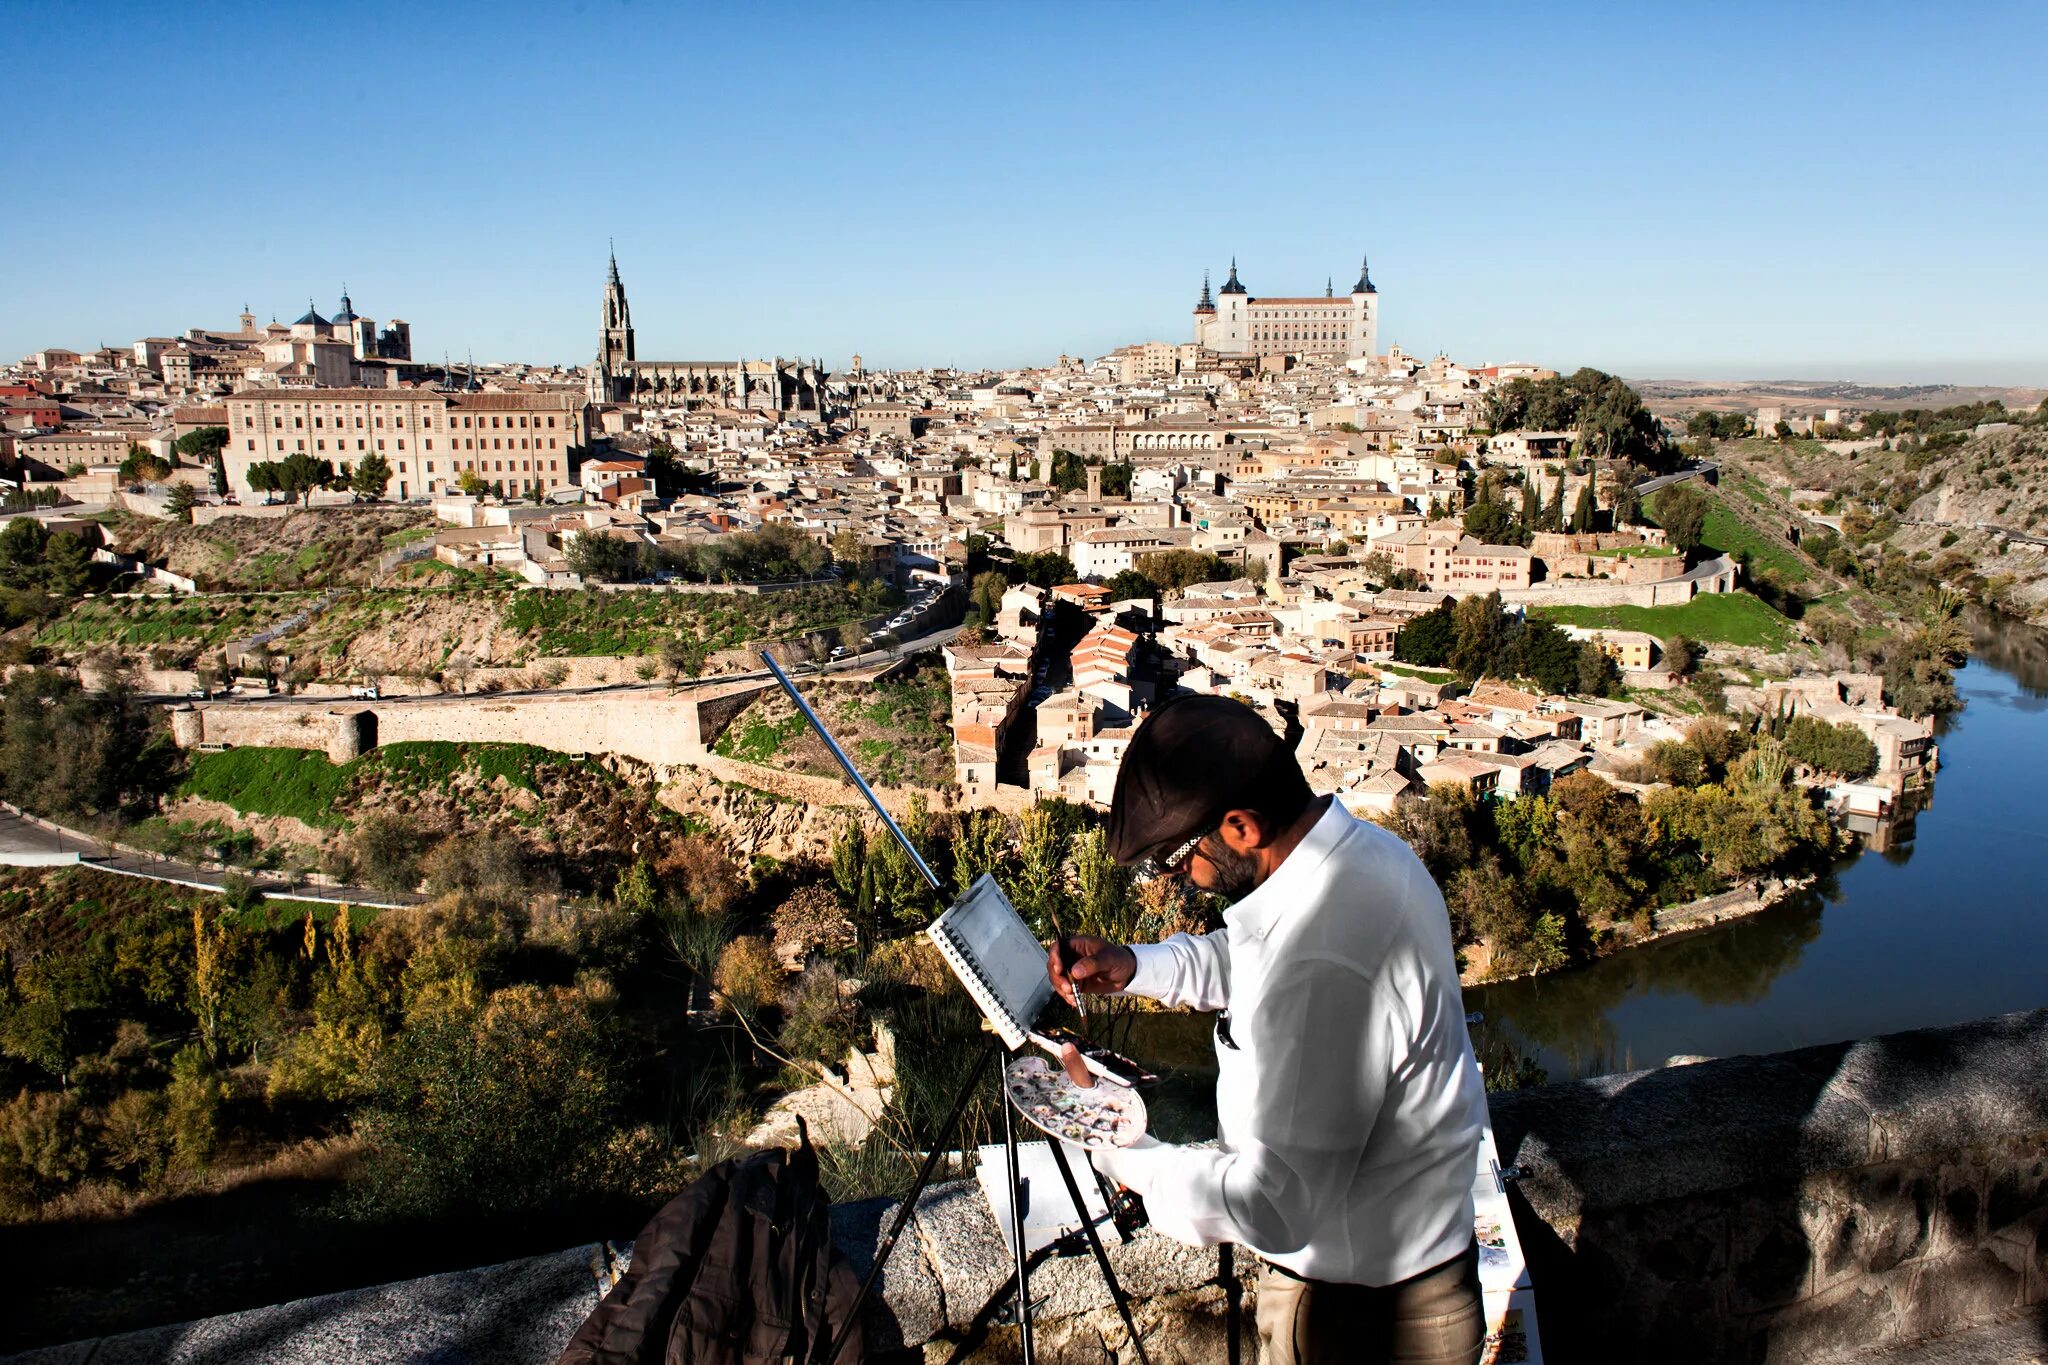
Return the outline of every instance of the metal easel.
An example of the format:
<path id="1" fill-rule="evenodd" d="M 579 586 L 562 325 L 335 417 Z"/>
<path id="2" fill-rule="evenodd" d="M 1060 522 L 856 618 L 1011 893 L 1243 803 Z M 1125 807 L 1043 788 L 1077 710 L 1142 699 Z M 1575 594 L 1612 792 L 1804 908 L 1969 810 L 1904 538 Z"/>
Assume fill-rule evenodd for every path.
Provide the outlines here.
<path id="1" fill-rule="evenodd" d="M 932 1140 L 914 1183 L 876 1247 L 874 1258 L 842 1330 L 834 1335 L 821 1356 L 813 1352 L 813 1361 L 834 1365 L 852 1326 L 858 1321 L 887 1261 L 993 1058 L 1014 1056 L 999 1038 L 992 1037 L 956 1098 L 948 1117 Z M 1019 1175 L 1013 1107 L 1005 1094 L 1001 1108 L 1011 1216 L 1010 1236 L 1014 1252 L 1015 1318 L 1024 1365 L 1034 1362 L 1029 1276 L 1031 1259 L 1025 1247 L 1023 1190 Z M 944 894 L 944 885 L 886 809 L 780 664 L 764 649 L 760 657 L 859 792 L 865 798 L 909 858 L 912 866 L 936 893 Z M 1073 1204 L 1083 1232 L 1141 1365 L 1150 1365 L 1126 1295 L 1116 1277 L 1059 1139 L 1048 1139 L 1051 1152 Z M 1117 1219 L 1118 1200 L 1090 1159 L 1089 1166 L 1113 1223 L 1127 1242 L 1130 1234 Z M 991 1295 L 990 1306 L 1011 1287 L 1006 1282 Z"/>

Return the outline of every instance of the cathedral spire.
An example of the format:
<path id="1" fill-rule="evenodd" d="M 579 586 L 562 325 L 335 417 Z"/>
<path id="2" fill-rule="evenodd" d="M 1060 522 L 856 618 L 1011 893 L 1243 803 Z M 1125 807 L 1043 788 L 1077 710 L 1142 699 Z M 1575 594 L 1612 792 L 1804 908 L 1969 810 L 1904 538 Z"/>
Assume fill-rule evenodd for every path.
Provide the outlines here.
<path id="1" fill-rule="evenodd" d="M 1196 313 L 1215 313 L 1215 307 L 1212 295 L 1209 272 L 1205 270 L 1202 291 L 1195 309 Z"/>
<path id="2" fill-rule="evenodd" d="M 613 284 L 620 284 L 621 282 L 616 261 L 615 240 L 608 238 L 608 246 L 610 254 L 608 281 Z"/>

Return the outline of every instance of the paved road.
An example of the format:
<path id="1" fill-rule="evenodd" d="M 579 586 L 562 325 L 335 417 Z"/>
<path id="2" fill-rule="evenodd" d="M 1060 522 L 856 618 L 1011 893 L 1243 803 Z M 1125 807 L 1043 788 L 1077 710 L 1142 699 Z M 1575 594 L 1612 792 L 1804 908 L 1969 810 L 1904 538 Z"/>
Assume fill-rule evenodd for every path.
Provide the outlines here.
<path id="1" fill-rule="evenodd" d="M 1683 481 L 1699 478 L 1712 482 L 1717 479 L 1720 466 L 1716 463 L 1710 462 L 1696 465 L 1637 484 L 1634 489 L 1640 497 L 1647 497 L 1662 489 Z"/>
<path id="2" fill-rule="evenodd" d="M 1905 525 L 1947 528 L 1970 529 L 2001 535 L 2011 540 L 2027 544 L 2048 546 L 2048 537 L 2031 534 L 1988 522 L 1949 521 L 1941 520 L 1902 520 L 1900 524 Z"/>
<path id="3" fill-rule="evenodd" d="M 50 864 L 57 858 L 75 857 L 79 864 L 119 874 L 205 889 L 220 890 L 227 874 L 220 870 L 111 849 L 85 833 L 32 821 L 10 810 L 0 808 L 0 865 L 33 866 Z M 252 876 L 253 885 L 270 896 L 389 908 L 417 904 L 427 898 L 413 894 L 376 891 L 367 888 L 301 884 L 295 888 L 272 876 Z"/>
<path id="4" fill-rule="evenodd" d="M 615 695 L 624 693 L 678 690 L 667 682 L 632 682 L 540 689 L 504 689 L 494 692 L 392 694 L 377 698 L 378 704 L 449 704 L 474 701 L 481 697 L 500 699 L 541 697 L 548 698 Z M 891 650 L 874 650 L 820 666 L 808 664 L 792 670 L 792 676 L 803 677 L 869 668 L 948 643 L 966 627 L 957 624 L 903 642 Z M 213 696 L 209 703 L 325 705 L 352 698 L 332 695 L 229 694 Z M 682 690 L 773 679 L 765 668 L 746 672 L 705 676 L 684 683 Z M 144 700 L 167 703 L 181 702 L 189 699 L 178 693 L 145 694 Z"/>

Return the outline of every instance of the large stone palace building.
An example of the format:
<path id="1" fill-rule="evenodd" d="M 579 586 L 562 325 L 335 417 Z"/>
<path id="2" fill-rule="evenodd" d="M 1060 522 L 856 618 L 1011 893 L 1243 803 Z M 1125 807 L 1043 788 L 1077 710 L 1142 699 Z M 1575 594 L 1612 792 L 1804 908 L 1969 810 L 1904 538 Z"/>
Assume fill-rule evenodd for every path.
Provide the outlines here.
<path id="1" fill-rule="evenodd" d="M 589 400 L 596 404 L 630 404 L 688 409 L 720 408 L 794 414 L 821 414 L 827 376 L 820 362 L 773 360 L 704 361 L 648 361 L 638 359 L 629 305 L 614 254 L 611 259 L 603 304 L 603 323 L 597 356 L 589 380 Z"/>
<path id="2" fill-rule="evenodd" d="M 249 467 L 260 462 L 281 462 L 296 453 L 330 461 L 343 474 L 370 453 L 380 454 L 392 470 L 386 496 L 403 501 L 449 491 L 467 470 L 511 496 L 543 493 L 568 482 L 570 447 L 586 444 L 585 406 L 574 389 L 520 392 L 455 392 L 432 389 L 248 389 L 225 399 L 230 439 L 221 456 L 229 491 L 250 497 Z"/>
<path id="3" fill-rule="evenodd" d="M 1234 258 L 1226 284 L 1212 296 L 1207 276 L 1194 313 L 1194 341 L 1203 348 L 1224 356 L 1307 355 L 1356 360 L 1377 354 L 1378 295 L 1363 260 L 1360 275 L 1348 297 L 1334 297 L 1333 282 L 1327 283 L 1324 297 L 1253 297 L 1239 280 Z"/>

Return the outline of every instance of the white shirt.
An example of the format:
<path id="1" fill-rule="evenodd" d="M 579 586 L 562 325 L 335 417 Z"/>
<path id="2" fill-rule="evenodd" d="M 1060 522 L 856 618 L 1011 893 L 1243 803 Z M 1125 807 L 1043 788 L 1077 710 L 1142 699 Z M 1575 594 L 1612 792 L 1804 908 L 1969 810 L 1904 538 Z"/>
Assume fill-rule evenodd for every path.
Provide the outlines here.
<path id="1" fill-rule="evenodd" d="M 1212 1149 L 1153 1143 L 1095 1155 L 1098 1168 L 1143 1195 L 1152 1223 L 1163 1233 L 1196 1245 L 1236 1242 L 1300 1276 L 1340 1282 L 1387 1286 L 1462 1253 L 1473 1237 L 1472 1185 L 1485 1113 L 1485 1092 L 1470 1049 L 1447 917 L 1441 895 L 1421 863 L 1397 836 L 1352 816 L 1334 799 L 1325 813 L 1266 881 L 1226 913 L 1224 929 L 1201 937 L 1178 933 L 1159 945 L 1133 945 L 1138 967 L 1127 992 L 1206 1011 L 1228 1006 L 1232 1048 L 1217 1039 L 1219 1144 Z"/>

